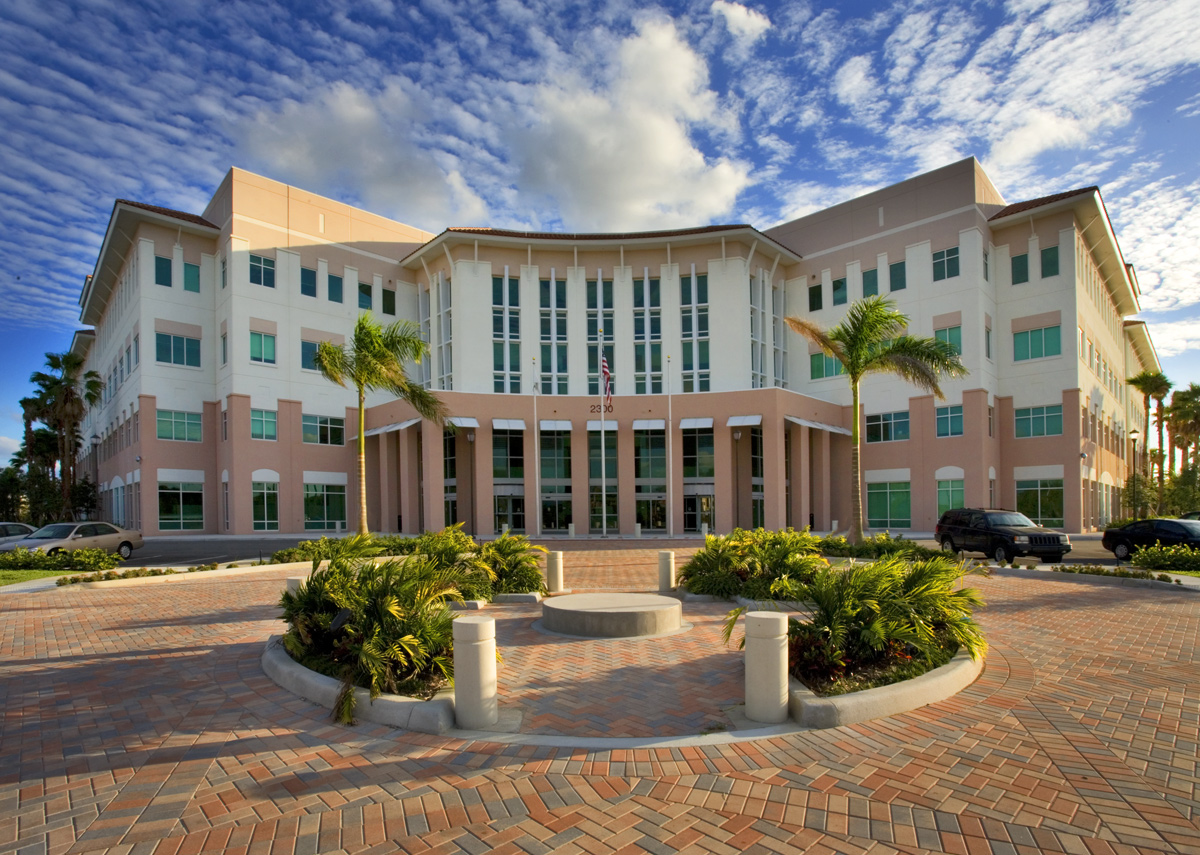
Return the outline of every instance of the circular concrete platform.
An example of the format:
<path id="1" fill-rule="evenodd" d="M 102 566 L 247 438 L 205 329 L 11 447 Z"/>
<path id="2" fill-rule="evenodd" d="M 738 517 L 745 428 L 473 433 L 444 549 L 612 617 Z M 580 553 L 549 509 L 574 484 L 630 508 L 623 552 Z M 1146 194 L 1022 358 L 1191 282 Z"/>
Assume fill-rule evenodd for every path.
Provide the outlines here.
<path id="1" fill-rule="evenodd" d="M 543 601 L 542 627 L 548 631 L 568 635 L 601 638 L 616 638 L 653 636 L 679 631 L 682 625 L 682 604 L 677 600 L 669 597 L 647 594 L 622 594 L 595 593 L 553 597 Z"/>

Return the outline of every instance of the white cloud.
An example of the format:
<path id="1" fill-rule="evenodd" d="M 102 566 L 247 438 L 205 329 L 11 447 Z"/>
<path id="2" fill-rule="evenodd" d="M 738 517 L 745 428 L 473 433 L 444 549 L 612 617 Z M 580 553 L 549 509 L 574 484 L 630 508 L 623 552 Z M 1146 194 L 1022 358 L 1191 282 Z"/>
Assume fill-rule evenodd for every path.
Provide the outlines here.
<path id="1" fill-rule="evenodd" d="M 762 37 L 771 26 L 769 18 L 761 12 L 728 0 L 714 0 L 710 8 L 713 13 L 723 18 L 726 26 L 735 39 L 744 45 L 750 45 Z"/>
<path id="2" fill-rule="evenodd" d="M 1158 355 L 1163 358 L 1175 357 L 1190 351 L 1200 351 L 1200 324 L 1194 319 L 1165 322 L 1155 321 L 1151 318 L 1143 318 L 1148 321 L 1151 337 Z"/>
<path id="3" fill-rule="evenodd" d="M 1200 207 L 1196 204 L 1200 195 L 1200 180 L 1185 185 L 1170 177 L 1132 187 L 1119 197 L 1106 198 L 1126 261 L 1134 264 L 1143 294 L 1141 303 L 1144 311 L 1157 312 L 1200 304 Z M 1159 325 L 1153 327 L 1156 342 Z"/>

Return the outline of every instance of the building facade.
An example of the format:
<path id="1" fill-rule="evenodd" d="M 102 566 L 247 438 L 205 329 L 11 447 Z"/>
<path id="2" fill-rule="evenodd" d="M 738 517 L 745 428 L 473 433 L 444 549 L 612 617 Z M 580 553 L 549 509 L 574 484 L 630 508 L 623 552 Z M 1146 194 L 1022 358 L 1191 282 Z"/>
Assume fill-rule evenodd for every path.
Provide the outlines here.
<path id="1" fill-rule="evenodd" d="M 371 395 L 365 424 L 370 528 L 413 533 L 460 521 L 473 534 L 614 534 L 725 531 L 738 526 L 840 528 L 850 520 L 850 392 L 835 363 L 788 329 L 784 318 L 801 314 L 829 327 L 862 295 L 887 294 L 910 317 L 909 332 L 943 338 L 959 347 L 970 376 L 945 383 L 941 401 L 890 378 L 868 378 L 863 387 L 864 508 L 871 529 L 931 530 L 941 509 L 964 504 L 1016 507 L 1055 528 L 1089 529 L 1118 514 L 1134 426 L 1145 435 L 1145 413 L 1124 379 L 1159 364 L 1144 325 L 1126 319 L 1137 311 L 1137 281 L 1121 254 L 1096 187 L 1009 205 L 970 159 L 762 232 L 746 224 L 630 234 L 580 235 L 455 228 L 434 235 L 234 168 L 201 216 L 117 201 L 95 271 L 83 290 L 76 347 L 105 379 L 105 400 L 87 414 L 85 465 L 101 486 L 106 516 L 149 534 L 335 531 L 356 525 L 355 395 L 323 379 L 311 361 L 319 341 L 344 342 L 360 312 L 416 323 L 431 353 L 412 373 L 444 400 L 452 414 L 450 431 L 419 418 L 402 402 Z M 604 399 L 603 362 L 611 369 L 611 399 Z"/>

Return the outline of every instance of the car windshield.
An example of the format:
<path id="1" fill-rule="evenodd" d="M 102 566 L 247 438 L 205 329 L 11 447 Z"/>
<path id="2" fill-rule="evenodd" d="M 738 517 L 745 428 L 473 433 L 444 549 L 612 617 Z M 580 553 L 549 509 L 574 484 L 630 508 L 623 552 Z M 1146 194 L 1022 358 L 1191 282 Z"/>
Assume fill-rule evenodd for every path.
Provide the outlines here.
<path id="1" fill-rule="evenodd" d="M 45 526 L 33 533 L 29 535 L 29 539 L 61 539 L 69 537 L 76 526 L 69 524 L 53 524 Z"/>
<path id="2" fill-rule="evenodd" d="M 1179 526 L 1183 527 L 1188 534 L 1193 537 L 1200 537 L 1200 521 L 1181 519 L 1175 521 Z"/>
<path id="3" fill-rule="evenodd" d="M 1023 514 L 1015 512 L 1007 512 L 1003 513 L 990 513 L 986 515 L 987 522 L 991 525 L 1020 526 L 1036 526 L 1036 524 Z"/>

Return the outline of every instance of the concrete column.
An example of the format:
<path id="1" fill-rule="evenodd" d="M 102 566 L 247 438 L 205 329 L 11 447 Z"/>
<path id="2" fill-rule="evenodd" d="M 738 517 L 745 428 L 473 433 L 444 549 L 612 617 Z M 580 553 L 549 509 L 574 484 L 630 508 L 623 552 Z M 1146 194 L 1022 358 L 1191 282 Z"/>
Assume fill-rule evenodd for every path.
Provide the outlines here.
<path id="1" fill-rule="evenodd" d="M 824 430 L 818 430 L 815 444 L 816 448 L 818 472 L 817 497 L 815 503 L 816 522 L 818 528 L 827 529 L 831 527 L 832 499 L 831 468 L 831 433 Z"/>
<path id="2" fill-rule="evenodd" d="M 812 493 L 811 476 L 812 472 L 811 453 L 811 429 L 806 426 L 799 426 L 797 433 L 798 437 L 798 454 L 794 453 L 793 497 L 796 504 L 795 528 L 801 529 L 809 525 L 809 516 L 812 511 Z"/>
<path id="3" fill-rule="evenodd" d="M 386 432 L 376 435 L 378 452 L 379 518 L 375 530 L 379 532 L 389 532 L 394 530 L 396 521 L 396 509 L 394 499 L 396 492 L 396 463 L 393 451 L 394 438 L 391 433 Z M 372 462 L 368 458 L 368 468 Z"/>
<path id="4" fill-rule="evenodd" d="M 485 728 L 495 724 L 498 718 L 495 618 L 480 616 L 466 616 L 454 619 L 453 626 L 455 687 L 454 685 L 455 715 L 458 727 L 466 729 Z"/>
<path id="5" fill-rule="evenodd" d="M 662 591 L 668 591 L 672 590 L 676 587 L 675 568 L 675 555 L 674 551 L 659 551 L 658 556 L 659 578 L 659 589 Z"/>
<path id="6" fill-rule="evenodd" d="M 309 577 L 305 576 L 299 576 L 295 577 L 289 577 L 286 581 L 288 592 L 293 594 L 297 593 L 301 585 L 307 581 Z"/>
<path id="7" fill-rule="evenodd" d="M 745 651 L 745 711 L 749 720 L 765 723 L 781 723 L 787 719 L 789 706 L 787 663 L 787 616 L 782 612 L 748 612 L 745 619 L 746 638 Z"/>
<path id="8" fill-rule="evenodd" d="M 547 555 L 546 575 L 547 579 L 547 588 L 550 593 L 561 593 L 563 590 L 563 553 L 560 551 L 549 551 Z"/>

